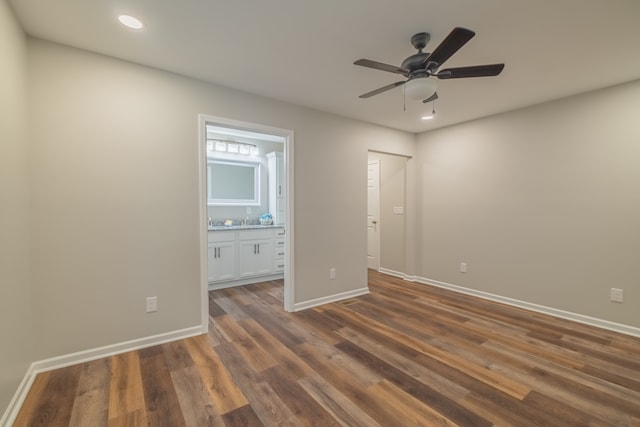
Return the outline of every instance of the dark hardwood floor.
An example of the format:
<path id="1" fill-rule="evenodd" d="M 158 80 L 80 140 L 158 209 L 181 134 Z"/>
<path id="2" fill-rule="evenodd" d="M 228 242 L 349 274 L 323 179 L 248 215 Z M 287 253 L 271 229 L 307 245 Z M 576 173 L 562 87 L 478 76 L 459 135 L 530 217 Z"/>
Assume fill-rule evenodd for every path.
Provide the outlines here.
<path id="1" fill-rule="evenodd" d="M 282 311 L 282 283 L 272 282 L 210 292 L 210 334 L 110 357 L 38 375 L 16 421 L 15 426 L 263 426 L 494 426 L 640 426 L 640 339 L 560 319 L 370 272 L 370 295 L 322 306 L 295 314 Z"/>

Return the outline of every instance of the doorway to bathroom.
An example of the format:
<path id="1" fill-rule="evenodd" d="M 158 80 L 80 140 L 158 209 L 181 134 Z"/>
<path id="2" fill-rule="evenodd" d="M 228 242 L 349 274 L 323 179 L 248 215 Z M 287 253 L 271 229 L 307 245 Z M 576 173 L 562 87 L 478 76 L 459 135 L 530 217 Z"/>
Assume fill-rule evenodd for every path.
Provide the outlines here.
<path id="1" fill-rule="evenodd" d="M 200 163 L 201 241 L 202 317 L 203 325 L 208 324 L 208 291 L 212 290 L 273 280 L 284 280 L 284 309 L 293 312 L 294 300 L 293 271 L 293 182 L 293 131 L 219 117 L 200 115 L 199 120 L 200 133 L 199 144 Z"/>

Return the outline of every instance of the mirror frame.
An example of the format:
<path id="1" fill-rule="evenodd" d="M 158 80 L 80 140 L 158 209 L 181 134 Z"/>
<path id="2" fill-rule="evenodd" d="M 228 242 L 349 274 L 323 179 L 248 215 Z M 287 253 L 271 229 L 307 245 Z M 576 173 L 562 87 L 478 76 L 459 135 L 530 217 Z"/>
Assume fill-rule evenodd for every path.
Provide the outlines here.
<path id="1" fill-rule="evenodd" d="M 208 158 L 207 161 L 207 186 L 206 190 L 207 194 L 207 204 L 210 206 L 260 206 L 261 202 L 260 195 L 260 183 L 261 164 L 259 162 L 239 161 Z M 211 194 L 210 189 L 210 181 L 209 168 L 211 164 L 219 164 L 253 168 L 253 183 L 254 185 L 253 198 L 249 199 L 220 199 L 208 198 Z"/>

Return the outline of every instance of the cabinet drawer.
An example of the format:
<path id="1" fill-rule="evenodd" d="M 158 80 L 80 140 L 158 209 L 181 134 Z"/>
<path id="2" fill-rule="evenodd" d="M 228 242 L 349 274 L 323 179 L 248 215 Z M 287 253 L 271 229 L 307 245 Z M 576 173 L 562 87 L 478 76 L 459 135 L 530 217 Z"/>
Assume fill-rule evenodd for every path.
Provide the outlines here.
<path id="1" fill-rule="evenodd" d="M 280 258 L 284 258 L 285 254 L 285 250 L 284 246 L 280 246 L 282 247 L 275 246 L 273 249 L 273 255 L 274 259 Z"/>
<path id="2" fill-rule="evenodd" d="M 279 238 L 284 237 L 285 233 L 285 229 L 283 228 L 277 228 L 273 230 L 275 230 L 275 234 L 274 234 L 276 238 Z"/>
<path id="3" fill-rule="evenodd" d="M 227 242 L 236 240 L 236 231 L 208 231 L 208 242 Z"/>
<path id="4" fill-rule="evenodd" d="M 273 268 L 273 272 L 276 273 L 280 273 L 284 271 L 285 267 L 285 263 L 284 259 L 278 259 L 274 260 Z"/>
<path id="5" fill-rule="evenodd" d="M 273 237 L 273 233 L 272 229 L 267 229 L 265 230 L 244 230 L 238 231 L 238 236 L 239 240 L 252 240 L 265 239 L 269 239 Z"/>

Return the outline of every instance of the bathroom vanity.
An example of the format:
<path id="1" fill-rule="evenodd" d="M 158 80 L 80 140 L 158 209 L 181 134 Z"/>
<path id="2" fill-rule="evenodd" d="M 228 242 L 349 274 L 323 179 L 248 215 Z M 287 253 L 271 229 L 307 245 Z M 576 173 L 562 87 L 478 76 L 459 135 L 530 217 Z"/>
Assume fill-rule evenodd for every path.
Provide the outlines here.
<path id="1" fill-rule="evenodd" d="M 217 289 L 284 278 L 285 261 L 285 230 L 282 226 L 242 225 L 229 227 L 223 226 L 210 227 L 208 234 L 208 254 L 209 290 Z"/>

